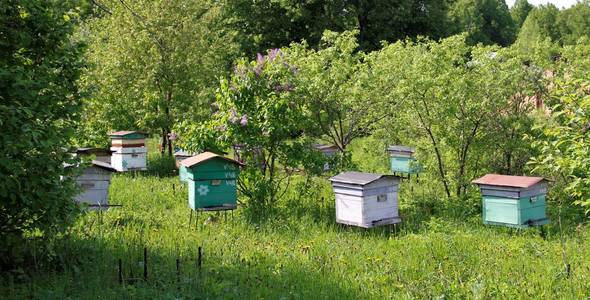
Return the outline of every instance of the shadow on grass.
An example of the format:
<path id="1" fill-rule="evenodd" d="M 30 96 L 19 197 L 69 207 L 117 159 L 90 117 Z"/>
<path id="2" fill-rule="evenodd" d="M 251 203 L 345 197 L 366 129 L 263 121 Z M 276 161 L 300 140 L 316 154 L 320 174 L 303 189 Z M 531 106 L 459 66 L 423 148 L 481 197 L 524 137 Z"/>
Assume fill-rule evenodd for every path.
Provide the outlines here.
<path id="1" fill-rule="evenodd" d="M 283 249 L 284 253 L 275 255 L 271 257 L 258 250 L 244 252 L 226 245 L 221 248 L 210 243 L 214 236 L 210 236 L 199 242 L 208 245 L 203 248 L 200 269 L 198 261 L 198 243 L 192 248 L 174 254 L 158 249 L 163 245 L 153 244 L 147 248 L 147 280 L 143 280 L 143 244 L 138 240 L 131 241 L 117 240 L 112 237 L 102 239 L 98 236 L 92 235 L 85 238 L 71 239 L 61 247 L 57 248 L 58 260 L 52 267 L 17 278 L 12 275 L 1 276 L 0 292 L 4 299 L 64 299 L 68 298 L 79 299 L 111 298 L 170 299 L 279 299 L 288 298 L 311 299 L 366 299 L 366 295 L 323 272 L 318 267 L 290 260 L 290 251 Z M 118 260 L 122 259 L 122 272 L 123 282 L 119 283 Z"/>

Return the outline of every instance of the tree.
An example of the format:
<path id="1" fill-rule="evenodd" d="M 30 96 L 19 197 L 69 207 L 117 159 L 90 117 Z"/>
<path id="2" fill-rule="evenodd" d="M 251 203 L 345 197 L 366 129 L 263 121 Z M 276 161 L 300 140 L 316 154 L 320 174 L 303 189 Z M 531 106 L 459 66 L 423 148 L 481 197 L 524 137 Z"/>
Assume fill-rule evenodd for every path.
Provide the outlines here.
<path id="1" fill-rule="evenodd" d="M 254 1 L 242 0 L 228 0 L 224 10 L 225 19 L 229 27 L 239 32 L 238 38 L 246 55 L 251 56 L 268 49 L 284 47 L 293 42 L 301 42 L 305 40 L 312 48 L 316 48 L 321 42 L 322 35 L 325 30 L 340 32 L 348 30 L 359 30 L 358 41 L 361 50 L 375 50 L 380 48 L 382 41 L 394 41 L 408 37 L 415 37 L 419 35 L 429 36 L 436 39 L 442 37 L 446 34 L 444 24 L 448 1 L 428 0 L 394 1 L 359 0 L 352 1 L 338 0 L 279 1 L 273 0 Z"/>
<path id="2" fill-rule="evenodd" d="M 295 79 L 300 90 L 304 92 L 306 100 L 313 115 L 313 119 L 319 132 L 324 138 L 338 147 L 343 155 L 348 145 L 354 140 L 360 137 L 369 135 L 378 124 L 380 120 L 388 116 L 380 107 L 387 104 L 374 87 L 374 81 L 378 80 L 371 73 L 369 64 L 364 62 L 367 57 L 363 52 L 357 52 L 358 44 L 356 38 L 358 31 L 339 33 L 325 32 L 319 50 L 308 50 L 305 44 L 293 45 L 290 49 L 290 55 L 298 69 L 298 73 Z"/>
<path id="3" fill-rule="evenodd" d="M 282 196 L 289 186 L 289 178 L 294 169 L 302 167 L 309 172 L 320 172 L 324 162 L 316 162 L 320 155 L 312 146 L 313 138 L 305 134 L 313 124 L 307 104 L 301 96 L 293 78 L 299 69 L 288 60 L 288 54 L 278 49 L 272 49 L 265 55 L 259 54 L 256 61 L 239 60 L 230 78 L 221 80 L 217 94 L 212 119 L 200 124 L 184 122 L 177 125 L 177 129 L 183 137 L 183 147 L 190 151 L 214 150 L 218 151 L 230 149 L 234 145 L 241 145 L 242 152 L 240 156 L 246 166 L 241 173 L 238 188 L 242 195 L 246 197 L 248 206 L 256 212 L 273 208 L 276 200 Z"/>
<path id="4" fill-rule="evenodd" d="M 520 29 L 525 21 L 530 11 L 535 7 L 526 0 L 516 0 L 516 1 L 510 11 L 511 16 L 515 24 L 516 28 Z"/>
<path id="5" fill-rule="evenodd" d="M 590 0 L 586 0 L 582 2 L 579 2 L 575 5 L 567 9 L 560 11 L 557 20 L 557 25 L 559 28 L 560 39 L 562 44 L 567 45 L 575 45 L 580 37 L 590 37 Z"/>
<path id="6" fill-rule="evenodd" d="M 88 40 L 89 48 L 87 53 L 88 67 L 81 81 L 88 94 L 86 101 L 81 129 L 84 143 L 90 142 L 106 144 L 107 131 L 118 129 L 142 129 L 162 137 L 162 154 L 167 147 L 169 155 L 172 151 L 172 144 L 167 140 L 172 127 L 180 120 L 188 119 L 198 121 L 207 118 L 208 106 L 212 99 L 217 76 L 229 69 L 230 63 L 237 49 L 232 41 L 232 33 L 224 29 L 220 21 L 220 7 L 205 1 L 136 1 L 114 1 L 102 2 L 106 12 L 88 22 L 87 27 L 80 31 L 80 37 Z"/>
<path id="7" fill-rule="evenodd" d="M 501 0 L 457 0 L 451 7 L 448 12 L 449 24 L 449 34 L 457 34 L 463 32 L 468 32 L 468 42 L 472 44 L 481 43 L 488 45 L 495 44 L 506 46 L 511 45 L 515 38 L 515 25 L 505 1 Z"/>
<path id="8" fill-rule="evenodd" d="M 392 87 L 383 98 L 403 99 L 403 104 L 391 112 L 390 121 L 383 127 L 392 130 L 391 137 L 403 140 L 411 140 L 430 153 L 422 160 L 430 170 L 434 168 L 448 198 L 462 198 L 466 195 L 470 180 L 481 173 L 483 169 L 492 171 L 494 167 L 502 170 L 509 169 L 518 173 L 513 158 L 522 154 L 516 151 L 522 144 L 517 143 L 524 135 L 528 123 L 523 121 L 534 108 L 525 104 L 526 96 L 533 95 L 535 80 L 524 80 L 538 71 L 529 70 L 511 50 L 492 46 L 470 46 L 465 43 L 464 36 L 455 36 L 439 42 L 397 43 L 386 47 L 377 54 L 376 60 L 383 62 L 372 71 L 386 76 L 381 76 L 384 85 Z M 505 161 L 497 165 L 496 160 Z"/>
<path id="9" fill-rule="evenodd" d="M 523 49 L 530 49 L 537 43 L 541 42 L 547 39 L 558 44 L 560 40 L 560 34 L 557 25 L 557 20 L 559 11 L 552 3 L 544 6 L 542 5 L 535 8 L 531 11 L 522 26 L 518 36 L 517 42 Z"/>
<path id="10" fill-rule="evenodd" d="M 554 188 L 560 198 L 580 205 L 590 212 L 590 147 L 590 77 L 587 71 L 590 67 L 590 47 L 587 39 L 581 39 L 577 45 L 565 47 L 558 65 L 553 88 L 550 93 L 551 98 L 548 102 L 551 106 L 550 115 L 546 118 L 540 119 L 537 127 L 536 134 L 531 136 L 534 145 L 539 152 L 539 155 L 531 159 L 530 164 L 534 167 L 534 171 L 539 172 L 556 181 L 556 185 L 562 188 Z"/>
<path id="11" fill-rule="evenodd" d="M 81 47 L 69 37 L 76 23 L 80 12 L 73 1 L 9 1 L 0 2 L 0 82 L 0 122 L 2 153 L 0 160 L 0 242 L 0 268 L 21 263 L 25 257 L 35 251 L 38 258 L 50 256 L 52 242 L 70 223 L 76 209 L 72 198 L 76 190 L 72 180 L 59 178 L 71 175 L 70 170 L 65 170 L 63 164 L 72 160 L 67 152 L 68 140 L 73 134 L 72 127 L 79 113 L 80 99 L 76 83 L 81 65 Z M 32 246 L 29 241 L 40 241 Z"/>
<path id="12" fill-rule="evenodd" d="M 349 4 L 346 9 L 356 21 L 356 28 L 359 32 L 358 38 L 361 49 L 368 51 L 380 49 L 382 45 L 382 41 L 392 42 L 409 37 L 414 38 L 418 36 L 426 36 L 436 39 L 445 37 L 447 33 L 444 29 L 446 26 L 446 20 L 445 16 L 448 9 L 448 1 L 428 0 L 394 1 L 362 0 L 348 1 Z"/>

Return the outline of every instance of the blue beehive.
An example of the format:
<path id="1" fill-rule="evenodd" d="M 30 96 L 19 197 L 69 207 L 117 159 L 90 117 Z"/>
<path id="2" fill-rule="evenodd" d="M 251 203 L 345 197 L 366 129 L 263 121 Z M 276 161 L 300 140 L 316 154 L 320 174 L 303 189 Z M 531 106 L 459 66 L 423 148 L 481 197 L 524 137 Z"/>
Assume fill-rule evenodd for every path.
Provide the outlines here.
<path id="1" fill-rule="evenodd" d="M 411 147 L 398 145 L 389 146 L 387 150 L 390 157 L 390 166 L 393 173 L 400 173 L 413 174 L 421 172 L 421 166 L 414 157 L 415 149 Z"/>
<path id="2" fill-rule="evenodd" d="M 188 172 L 186 167 L 181 164 L 182 161 L 191 157 L 195 155 L 186 151 L 181 150 L 177 150 L 174 154 L 176 166 L 179 170 L 179 173 L 180 181 L 184 182 L 188 182 Z"/>
<path id="3" fill-rule="evenodd" d="M 547 224 L 549 221 L 546 215 L 546 197 L 548 185 L 546 180 L 541 177 L 511 176 L 506 175 L 488 174 L 472 182 L 479 186 L 482 195 L 483 211 L 483 221 L 485 224 L 498 225 L 503 225 L 513 227 L 527 227 L 533 225 L 540 225 Z"/>

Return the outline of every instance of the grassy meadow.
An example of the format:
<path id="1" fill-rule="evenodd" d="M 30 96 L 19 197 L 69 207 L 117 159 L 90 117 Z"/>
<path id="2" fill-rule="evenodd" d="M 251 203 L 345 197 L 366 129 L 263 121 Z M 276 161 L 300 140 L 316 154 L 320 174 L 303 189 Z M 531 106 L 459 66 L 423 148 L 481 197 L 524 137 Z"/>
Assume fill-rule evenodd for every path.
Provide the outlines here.
<path id="1" fill-rule="evenodd" d="M 110 187 L 110 204 L 122 204 L 103 213 L 89 212 L 83 215 L 65 237 L 66 243 L 55 248 L 57 256 L 54 266 L 37 271 L 16 273 L 3 277 L 0 292 L 4 299 L 219 299 L 407 299 L 412 298 L 465 299 L 584 298 L 590 297 L 590 231 L 577 211 L 562 211 L 561 229 L 557 221 L 558 212 L 554 203 L 549 203 L 552 223 L 541 229 L 520 230 L 482 225 L 477 206 L 467 208 L 458 203 L 446 203 L 439 199 L 428 199 L 420 193 L 421 183 L 405 182 L 400 195 L 400 213 L 404 222 L 394 227 L 381 227 L 367 230 L 337 225 L 335 221 L 333 194 L 326 178 L 316 178 L 306 183 L 303 177 L 296 178 L 276 211 L 263 218 L 253 218 L 242 208 L 228 214 L 206 213 L 189 223 L 190 213 L 187 203 L 187 190 L 171 169 L 172 161 L 160 158 L 153 152 L 150 156 L 151 172 L 115 174 Z M 148 280 L 143 282 L 143 247 L 148 253 Z M 118 259 L 122 259 L 123 285 L 118 281 Z M 202 247 L 202 267 L 197 268 L 198 247 Z"/>

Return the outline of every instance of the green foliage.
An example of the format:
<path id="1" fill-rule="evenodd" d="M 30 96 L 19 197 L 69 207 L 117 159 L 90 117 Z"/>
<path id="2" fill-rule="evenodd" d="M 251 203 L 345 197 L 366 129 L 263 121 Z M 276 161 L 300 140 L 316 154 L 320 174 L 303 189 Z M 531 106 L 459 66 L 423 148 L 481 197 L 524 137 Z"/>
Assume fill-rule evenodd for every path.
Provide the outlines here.
<path id="1" fill-rule="evenodd" d="M 542 5 L 532 10 L 523 25 L 518 37 L 518 43 L 530 48 L 534 43 L 548 39 L 560 45 L 574 45 L 582 37 L 590 37 L 590 1 L 582 1 L 567 9 L 561 10 L 551 4 L 544 6 Z"/>
<path id="2" fill-rule="evenodd" d="M 288 179 L 294 170 L 302 167 L 313 173 L 319 173 L 322 165 L 320 153 L 312 149 L 312 137 L 305 134 L 313 124 L 310 119 L 307 104 L 301 97 L 295 84 L 294 76 L 298 71 L 297 67 L 290 64 L 287 54 L 278 49 L 272 49 L 264 56 L 259 54 L 257 60 L 251 62 L 244 60 L 239 61 L 231 77 L 221 81 L 214 106 L 215 111 L 211 120 L 201 124 L 195 124 L 191 122 L 184 122 L 177 126 L 183 140 L 182 146 L 189 151 L 201 151 L 207 149 L 228 149 L 232 147 L 239 147 L 239 156 L 246 164 L 245 170 L 241 172 L 239 184 L 240 191 L 246 196 L 250 207 L 264 209 L 272 207 L 276 199 L 280 197 L 288 186 Z"/>
<path id="3" fill-rule="evenodd" d="M 511 45 L 515 38 L 515 25 L 505 1 L 501 0 L 458 0 L 453 3 L 448 12 L 449 26 L 450 24 L 449 34 L 457 34 L 463 32 L 468 32 L 467 40 L 472 44 L 481 43 L 489 45 L 494 44 L 505 46 Z"/>
<path id="4" fill-rule="evenodd" d="M 143 129 L 153 134 L 160 134 L 163 139 L 163 152 L 168 144 L 167 135 L 179 120 L 201 121 L 207 117 L 208 105 L 212 100 L 217 76 L 227 70 L 236 50 L 232 40 L 232 33 L 224 31 L 220 19 L 220 5 L 206 1 L 167 0 L 163 1 L 105 1 L 104 5 L 108 7 L 109 12 L 90 20 L 79 32 L 80 38 L 88 41 L 89 47 L 86 56 L 88 67 L 81 82 L 87 92 L 81 129 L 80 144 L 99 144 L 104 146 L 107 142 L 107 134 L 110 130 L 125 129 Z"/>
<path id="5" fill-rule="evenodd" d="M 470 180 L 487 171 L 491 171 L 515 174 L 522 173 L 529 154 L 528 147 L 521 139 L 532 125 L 530 114 L 534 109 L 530 97 L 539 91 L 538 83 L 543 72 L 536 67 L 527 67 L 514 50 L 498 47 L 468 46 L 461 35 L 440 42 L 398 43 L 387 46 L 371 58 L 375 62 L 373 71 L 382 81 L 382 86 L 390 87 L 384 98 L 401 99 L 401 105 L 390 112 L 390 118 L 385 120 L 381 136 L 392 142 L 398 142 L 419 147 L 418 159 L 426 165 L 426 171 L 431 174 L 437 174 L 447 197 L 465 197 Z"/>
<path id="6" fill-rule="evenodd" d="M 521 44 L 521 47 L 530 48 L 536 43 L 548 39 L 554 42 L 558 42 L 560 38 L 558 28 L 556 27 L 559 11 L 553 4 L 547 4 L 549 5 L 536 7 L 531 11 L 522 26 L 518 36 L 517 44 Z"/>
<path id="7" fill-rule="evenodd" d="M 366 55 L 362 52 L 356 52 L 358 45 L 356 38 L 358 31 L 341 33 L 325 32 L 319 50 L 309 50 L 305 44 L 292 45 L 289 52 L 299 70 L 295 79 L 298 87 L 310 109 L 311 117 L 315 124 L 315 131 L 331 143 L 337 146 L 343 154 L 348 146 L 354 139 L 370 134 L 381 119 L 385 117 L 382 108 L 388 104 L 388 99 L 382 99 L 380 93 L 373 89 L 373 82 L 379 79 L 371 74 L 370 65 L 364 62 Z"/>
<path id="8" fill-rule="evenodd" d="M 510 13 L 516 27 L 519 29 L 521 28 L 531 10 L 535 7 L 526 0 L 516 0 L 516 1 L 510 10 Z"/>
<path id="9" fill-rule="evenodd" d="M 446 35 L 444 23 L 447 6 L 446 1 L 431 0 L 391 1 L 360 0 L 350 1 L 337 0 L 283 1 L 269 0 L 259 1 L 237 0 L 229 0 L 224 8 L 225 18 L 229 28 L 236 30 L 244 52 L 249 56 L 253 56 L 258 52 L 263 52 L 268 49 L 288 46 L 290 43 L 306 41 L 314 48 L 321 44 L 322 35 L 325 30 L 341 32 L 348 30 L 359 30 L 358 40 L 360 47 L 365 50 L 375 50 L 380 48 L 382 41 L 395 41 L 409 36 L 414 37 L 424 35 L 434 38 L 439 38 Z"/>
<path id="10" fill-rule="evenodd" d="M 54 254 L 55 239 L 67 228 L 76 210 L 72 197 L 75 191 L 72 181 L 60 177 L 71 175 L 71 171 L 64 169 L 63 162 L 73 162 L 67 151 L 68 140 L 73 134 L 72 127 L 77 118 L 80 106 L 78 90 L 75 82 L 79 75 L 81 46 L 70 39 L 73 27 L 78 21 L 80 11 L 74 1 L 3 1 L 0 5 L 0 134 L 2 153 L 0 160 L 0 240 L 0 268 L 22 264 L 24 259 L 34 256 L 40 262 Z"/>
<path id="11" fill-rule="evenodd" d="M 557 21 L 560 32 L 560 39 L 563 45 L 575 45 L 580 38 L 583 37 L 590 38 L 590 0 L 586 0 L 577 3 L 577 4 L 567 9 L 560 11 Z"/>
<path id="12" fill-rule="evenodd" d="M 590 126 L 590 78 L 587 73 L 590 66 L 590 47 L 587 39 L 583 39 L 575 46 L 569 46 L 565 48 L 559 64 L 554 86 L 550 92 L 551 99 L 547 102 L 551 105 L 550 115 L 537 128 L 536 136 L 533 136 L 535 146 L 541 153 L 530 162 L 538 172 L 545 174 L 557 182 L 556 187 L 558 197 L 566 202 L 573 202 L 585 207 L 587 212 L 590 212 L 590 191 L 588 187 L 590 183 L 590 148 L 589 132 Z"/>

